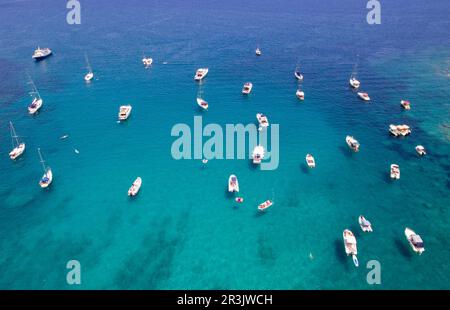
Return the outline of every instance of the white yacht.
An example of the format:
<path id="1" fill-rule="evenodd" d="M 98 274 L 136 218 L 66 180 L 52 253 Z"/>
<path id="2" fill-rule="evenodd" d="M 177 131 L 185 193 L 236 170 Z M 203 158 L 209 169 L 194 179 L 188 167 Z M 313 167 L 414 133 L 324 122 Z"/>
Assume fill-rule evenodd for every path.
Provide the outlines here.
<path id="1" fill-rule="evenodd" d="M 209 69 L 207 68 L 199 68 L 196 72 L 195 77 L 194 75 L 194 80 L 199 81 L 206 77 L 207 73 L 208 75 Z"/>
<path id="2" fill-rule="evenodd" d="M 28 106 L 29 115 L 30 114 L 34 114 L 38 112 L 41 108 L 43 104 L 43 101 L 34 83 L 30 76 L 30 83 L 32 86 L 32 92 L 30 92 L 30 95 L 34 96 L 32 103 Z"/>
<path id="3" fill-rule="evenodd" d="M 93 79 L 94 75 L 88 59 L 87 54 L 85 54 L 86 61 L 87 65 L 88 73 L 85 75 L 84 80 L 87 82 L 91 81 Z"/>
<path id="4" fill-rule="evenodd" d="M 13 160 L 17 159 L 19 157 L 24 153 L 25 149 L 25 143 L 23 142 L 19 143 L 18 137 L 16 133 L 13 125 L 11 121 L 10 123 L 10 128 L 12 141 L 13 149 L 9 154 L 9 157 Z"/>
<path id="5" fill-rule="evenodd" d="M 364 92 L 359 92 L 356 94 L 360 97 L 359 98 L 365 101 L 370 101 L 370 97 L 369 97 L 368 93 Z"/>
<path id="6" fill-rule="evenodd" d="M 123 121 L 128 119 L 131 113 L 132 107 L 131 105 L 124 105 L 120 107 L 118 115 L 119 121 Z"/>
<path id="7" fill-rule="evenodd" d="M 391 164 L 390 169 L 390 177 L 393 179 L 398 179 L 396 180 L 400 179 L 400 170 L 399 165 L 395 164 Z"/>
<path id="8" fill-rule="evenodd" d="M 302 81 L 304 78 L 300 71 L 299 66 L 297 66 L 294 72 L 294 75 L 297 80 Z"/>
<path id="9" fill-rule="evenodd" d="M 356 89 L 359 88 L 360 84 L 360 81 L 355 78 L 356 77 L 351 77 L 349 81 L 349 82 L 351 86 L 351 87 Z"/>
<path id="10" fill-rule="evenodd" d="M 152 65 L 153 61 L 153 59 L 149 57 L 144 56 L 142 60 L 142 62 L 145 67 L 146 68 L 150 67 Z"/>
<path id="11" fill-rule="evenodd" d="M 307 154 L 306 157 L 306 162 L 309 168 L 315 168 L 315 166 L 316 166 L 314 157 L 310 154 Z"/>
<path id="12" fill-rule="evenodd" d="M 237 175 L 231 174 L 228 181 L 228 191 L 231 192 L 239 192 L 239 185 L 238 180 L 236 176 Z"/>
<path id="13" fill-rule="evenodd" d="M 405 228 L 405 232 L 404 230 L 405 235 L 413 250 L 417 253 L 421 254 L 425 251 L 424 244 L 424 243 L 420 235 L 416 234 L 413 230 L 409 228 Z"/>
<path id="14" fill-rule="evenodd" d="M 351 136 L 347 135 L 349 136 L 346 136 L 346 142 L 350 148 L 356 152 L 358 152 L 359 151 L 360 143 L 355 139 Z"/>
<path id="15" fill-rule="evenodd" d="M 371 223 L 363 216 L 361 214 L 358 219 L 359 224 L 363 232 L 371 232 L 373 231 Z"/>
<path id="16" fill-rule="evenodd" d="M 142 179 L 139 177 L 137 177 L 137 178 L 133 183 L 131 187 L 129 188 L 128 192 L 128 196 L 136 196 L 138 193 L 142 184 Z"/>
<path id="17" fill-rule="evenodd" d="M 259 145 L 257 145 L 254 149 L 252 153 L 252 157 L 254 165 L 255 164 L 260 164 L 262 160 L 264 157 L 265 151 L 263 146 Z"/>
<path id="18" fill-rule="evenodd" d="M 416 152 L 420 155 L 426 155 L 426 151 L 424 147 L 421 145 L 417 145 L 415 148 Z"/>
<path id="19" fill-rule="evenodd" d="M 43 169 L 44 173 L 39 182 L 40 187 L 43 188 L 47 188 L 51 185 L 53 178 L 53 176 L 52 171 L 50 167 L 46 167 L 45 162 L 42 157 L 40 150 L 40 148 L 38 148 L 38 152 Z"/>
<path id="20" fill-rule="evenodd" d="M 51 55 L 52 53 L 51 49 L 47 48 L 40 49 L 42 48 L 38 47 L 34 52 L 32 56 L 32 58 L 36 60 L 40 60 L 45 58 Z"/>
<path id="21" fill-rule="evenodd" d="M 406 100 L 401 100 L 400 105 L 401 103 L 401 105 L 405 110 L 409 110 L 411 109 L 410 104 L 410 102 Z"/>
<path id="22" fill-rule="evenodd" d="M 355 265 L 358 268 L 359 264 L 356 254 L 357 256 L 357 243 L 356 239 L 354 235 L 350 230 L 346 229 L 345 229 L 343 233 L 343 237 L 344 241 L 345 251 L 347 255 L 352 255 L 352 258 Z"/>
<path id="23" fill-rule="evenodd" d="M 255 51 L 256 56 L 261 56 L 262 54 L 261 50 L 258 46 Z"/>
<path id="24" fill-rule="evenodd" d="M 242 93 L 246 95 L 250 94 L 252 90 L 253 84 L 250 82 L 246 82 L 243 87 L 242 89 Z"/>
<path id="25" fill-rule="evenodd" d="M 257 112 L 256 117 L 259 123 L 260 127 L 261 128 L 265 128 L 269 126 L 269 123 L 267 118 L 264 114 L 260 113 L 258 113 Z"/>
<path id="26" fill-rule="evenodd" d="M 391 124 L 389 127 L 389 129 L 390 133 L 394 135 L 395 137 L 402 136 L 406 136 L 410 134 L 411 132 L 411 130 L 409 126 L 405 125 L 395 125 Z"/>

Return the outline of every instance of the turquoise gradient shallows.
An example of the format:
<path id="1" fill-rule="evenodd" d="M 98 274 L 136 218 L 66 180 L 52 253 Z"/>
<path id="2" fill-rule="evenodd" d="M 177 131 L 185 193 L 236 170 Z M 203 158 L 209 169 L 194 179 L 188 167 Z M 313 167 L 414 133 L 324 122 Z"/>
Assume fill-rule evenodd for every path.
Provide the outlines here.
<path id="1" fill-rule="evenodd" d="M 450 172 L 449 71 L 450 6 L 448 1 L 383 1 L 381 25 L 366 24 L 366 1 L 351 0 L 320 3 L 316 1 L 136 1 L 81 1 L 81 25 L 67 25 L 65 1 L 31 1 L 1 0 L 0 11 L 0 289 L 450 289 L 449 203 Z M 267 114 L 271 123 L 280 125 L 280 165 L 275 171 L 259 171 L 247 160 L 211 160 L 204 166 L 200 160 L 173 160 L 171 154 L 171 127 L 178 123 L 192 124 L 194 115 L 203 115 L 203 124 L 255 123 L 258 111 Z M 23 157 L 15 163 L 7 157 L 11 147 L 8 125 L 10 119 L 28 147 Z M 347 227 L 357 235 L 360 267 L 356 269 L 343 250 L 342 231 Z M 197 86 L 192 77 L 199 66 L 211 69 L 202 89 L 210 107 L 204 114 L 195 103 Z M 32 77 L 45 103 L 38 116 L 28 116 L 26 107 L 30 102 L 27 72 Z M 361 102 L 347 84 L 358 53 L 360 58 L 358 73 L 362 90 L 370 93 L 371 103 Z M 37 184 L 42 173 L 37 152 L 38 146 L 55 176 L 50 190 L 42 191 Z M 413 253 L 404 236 L 405 226 L 417 231 L 425 241 L 426 251 L 421 257 Z M 66 283 L 66 262 L 75 259 L 81 263 L 82 285 L 73 287 Z M 381 285 L 368 286 L 366 263 L 377 259 L 381 265 Z M 237 205 L 226 189 L 229 174 L 237 174 L 244 203 Z M 388 125 L 405 123 L 412 127 L 412 135 L 399 140 L 388 135 Z M 301 102 L 295 98 L 296 84 L 293 72 L 299 62 L 304 78 L 305 101 Z M 53 56 L 36 63 L 30 57 L 37 46 L 53 48 Z M 130 103 L 134 109 L 128 122 L 116 124 L 119 105 Z M 127 198 L 127 189 L 138 175 L 144 179 L 141 191 L 135 199 Z M 362 214 L 373 223 L 374 233 L 363 234 L 356 220 Z M 360 153 L 352 153 L 344 142 L 348 133 L 361 142 Z M 86 71 L 85 52 L 96 76 L 89 85 L 83 81 Z M 400 164 L 401 179 L 394 182 L 389 179 L 389 165 Z M 275 204 L 263 214 L 257 212 L 257 204 L 271 198 Z M 245 81 L 253 82 L 253 92 L 246 98 L 239 93 Z M 151 69 L 145 70 L 141 62 L 143 52 L 155 60 Z M 315 155 L 316 169 L 306 169 L 305 154 Z M 413 150 L 420 143 L 430 152 L 421 159 Z M 399 100 L 410 99 L 412 110 L 403 112 Z M 261 58 L 254 55 L 257 44 L 263 50 Z M 65 134 L 71 135 L 66 141 L 58 138 Z"/>

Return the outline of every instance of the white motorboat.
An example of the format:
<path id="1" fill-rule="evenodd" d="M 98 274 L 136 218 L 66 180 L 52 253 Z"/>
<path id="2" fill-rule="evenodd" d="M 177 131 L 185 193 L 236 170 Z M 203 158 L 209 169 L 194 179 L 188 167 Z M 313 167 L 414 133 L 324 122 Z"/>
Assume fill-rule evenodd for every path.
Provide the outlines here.
<path id="1" fill-rule="evenodd" d="M 395 164 L 391 164 L 390 169 L 390 177 L 393 179 L 398 179 L 396 180 L 400 179 L 400 170 L 399 165 Z"/>
<path id="2" fill-rule="evenodd" d="M 197 97 L 197 103 L 199 107 L 205 110 L 207 110 L 209 106 L 208 101 L 207 103 L 204 99 Z"/>
<path id="3" fill-rule="evenodd" d="M 199 81 L 206 77 L 207 73 L 208 75 L 209 69 L 207 68 L 199 68 L 196 72 L 195 77 L 194 75 L 194 80 Z"/>
<path id="4" fill-rule="evenodd" d="M 405 110 L 409 110 L 411 109 L 410 104 L 410 102 L 406 100 L 401 100 L 400 105 L 401 103 L 401 105 Z"/>
<path id="5" fill-rule="evenodd" d="M 421 145 L 417 145 L 415 148 L 416 152 L 420 155 L 426 155 L 426 151 L 424 147 Z"/>
<path id="6" fill-rule="evenodd" d="M 310 154 L 307 154 L 306 157 L 306 162 L 309 168 L 315 168 L 316 164 L 315 166 L 315 161 L 314 157 Z"/>
<path id="7" fill-rule="evenodd" d="M 38 112 L 41 108 L 43 104 L 43 101 L 34 83 L 30 76 L 30 82 L 29 82 L 32 86 L 32 90 L 30 93 L 30 95 L 34 96 L 32 103 L 28 106 L 29 115 L 30 114 L 34 114 Z"/>
<path id="8" fill-rule="evenodd" d="M 269 126 L 269 122 L 267 118 L 264 114 L 260 113 L 257 113 L 256 116 L 257 119 L 261 128 L 265 128 Z"/>
<path id="9" fill-rule="evenodd" d="M 265 151 L 263 146 L 259 145 L 257 145 L 254 149 L 252 153 L 252 157 L 254 165 L 255 164 L 260 164 L 262 160 L 264 157 Z"/>
<path id="10" fill-rule="evenodd" d="M 357 61 L 355 62 L 351 76 L 349 80 L 349 83 L 352 88 L 356 89 L 360 87 L 360 82 L 357 78 L 357 71 L 359 59 L 359 54 L 357 57 Z"/>
<path id="11" fill-rule="evenodd" d="M 262 203 L 259 205 L 258 206 L 258 210 L 263 211 L 272 206 L 273 204 L 274 203 L 270 200 L 266 200 L 266 201 Z"/>
<path id="12" fill-rule="evenodd" d="M 370 101 L 370 97 L 369 97 L 368 93 L 363 92 L 359 92 L 356 94 L 360 97 L 359 98 L 365 101 Z"/>
<path id="13" fill-rule="evenodd" d="M 38 152 L 40 159 L 44 172 L 44 173 L 39 182 L 40 187 L 43 188 L 48 188 L 51 184 L 53 180 L 53 176 L 51 168 L 46 166 L 40 151 L 40 148 L 38 148 Z"/>
<path id="14" fill-rule="evenodd" d="M 40 60 L 45 58 L 51 55 L 52 53 L 51 49 L 47 48 L 40 49 L 42 48 L 38 47 L 34 52 L 32 56 L 32 58 L 36 60 Z"/>
<path id="15" fill-rule="evenodd" d="M 355 265 L 358 268 L 359 264 L 356 254 L 357 256 L 357 243 L 356 239 L 354 235 L 350 230 L 346 229 L 345 229 L 343 233 L 343 237 L 344 241 L 345 251 L 347 255 L 352 255 L 352 258 Z"/>
<path id="16" fill-rule="evenodd" d="M 94 76 L 93 72 L 88 59 L 87 54 L 85 54 L 86 63 L 87 63 L 88 72 L 85 76 L 84 78 L 86 82 L 88 82 L 92 80 Z"/>
<path id="17" fill-rule="evenodd" d="M 243 87 L 242 89 L 242 93 L 246 95 L 250 94 L 252 90 L 253 84 L 250 82 L 246 82 Z"/>
<path id="18" fill-rule="evenodd" d="M 420 235 L 416 234 L 413 230 L 409 228 L 405 228 L 405 232 L 404 230 L 405 235 L 413 250 L 417 253 L 421 254 L 425 251 L 424 244 L 424 243 Z"/>
<path id="19" fill-rule="evenodd" d="M 153 59 L 149 57 L 145 57 L 145 55 L 142 60 L 143 65 L 147 68 L 151 66 L 153 62 Z"/>
<path id="20" fill-rule="evenodd" d="M 260 48 L 258 46 L 255 51 L 256 56 L 261 56 L 262 54 L 262 52 Z"/>
<path id="21" fill-rule="evenodd" d="M 294 75 L 297 80 L 302 81 L 304 78 L 300 71 L 299 66 L 297 66 L 294 72 Z"/>
<path id="22" fill-rule="evenodd" d="M 351 77 L 349 81 L 349 82 L 351 86 L 351 87 L 356 89 L 359 88 L 360 84 L 360 81 L 355 78 L 356 77 Z"/>
<path id="23" fill-rule="evenodd" d="M 365 218 L 365 217 L 361 215 L 358 219 L 359 224 L 363 232 L 371 232 L 373 231 L 371 223 L 366 219 Z"/>
<path id="24" fill-rule="evenodd" d="M 355 139 L 351 136 L 347 135 L 349 136 L 346 136 L 346 142 L 350 148 L 356 152 L 358 152 L 359 151 L 360 143 Z"/>
<path id="25" fill-rule="evenodd" d="M 390 133 L 397 137 L 400 136 L 406 136 L 410 134 L 411 132 L 411 130 L 409 126 L 405 125 L 395 125 L 391 124 L 389 127 L 389 129 Z"/>
<path id="26" fill-rule="evenodd" d="M 137 178 L 133 183 L 129 189 L 128 192 L 128 196 L 136 196 L 138 193 L 140 189 L 142 184 L 142 180 L 141 177 L 137 177 Z"/>
<path id="27" fill-rule="evenodd" d="M 296 96 L 298 99 L 303 101 L 304 99 L 304 92 L 299 89 L 296 91 Z"/>
<path id="28" fill-rule="evenodd" d="M 131 113 L 132 107 L 131 105 L 124 105 L 120 107 L 118 115 L 119 121 L 123 121 L 128 119 Z"/>
<path id="29" fill-rule="evenodd" d="M 228 191 L 231 192 L 239 192 L 239 185 L 238 180 L 236 176 L 237 175 L 231 174 L 228 181 Z"/>
<path id="30" fill-rule="evenodd" d="M 13 160 L 17 159 L 19 157 L 24 153 L 25 149 L 25 143 L 19 143 L 18 137 L 16 133 L 13 125 L 11 121 L 10 124 L 10 128 L 12 141 L 13 149 L 9 154 L 9 157 Z"/>

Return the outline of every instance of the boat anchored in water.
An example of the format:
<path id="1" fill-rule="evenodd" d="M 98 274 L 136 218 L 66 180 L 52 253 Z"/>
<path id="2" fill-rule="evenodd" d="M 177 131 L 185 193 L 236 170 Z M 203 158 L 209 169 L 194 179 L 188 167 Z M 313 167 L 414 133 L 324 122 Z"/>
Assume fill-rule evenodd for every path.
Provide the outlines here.
<path id="1" fill-rule="evenodd" d="M 417 145 L 415 148 L 416 152 L 420 155 L 423 156 L 421 155 L 426 155 L 426 152 L 425 148 L 421 145 Z"/>
<path id="2" fill-rule="evenodd" d="M 199 68 L 196 72 L 195 77 L 194 75 L 194 80 L 199 81 L 200 81 L 204 78 L 205 78 L 209 71 L 209 69 L 207 68 Z"/>
<path id="3" fill-rule="evenodd" d="M 400 105 L 401 103 L 401 105 L 405 110 L 409 110 L 411 109 L 410 104 L 410 102 L 406 100 L 401 100 Z"/>
<path id="4" fill-rule="evenodd" d="M 40 159 L 44 172 L 44 173 L 39 182 L 40 187 L 43 188 L 48 188 L 51 184 L 53 180 L 53 176 L 52 171 L 50 167 L 46 167 L 45 162 L 41 154 L 40 148 L 38 148 L 38 152 Z"/>
<path id="5" fill-rule="evenodd" d="M 267 128 L 269 126 L 269 122 L 267 118 L 264 114 L 260 113 L 258 113 L 257 112 L 256 117 L 259 123 L 261 129 L 262 128 Z"/>
<path id="6" fill-rule="evenodd" d="M 363 100 L 364 101 L 370 101 L 370 97 L 369 97 L 368 93 L 364 92 L 358 92 L 357 94 L 359 98 Z"/>
<path id="7" fill-rule="evenodd" d="M 34 52 L 32 56 L 33 59 L 37 60 L 41 60 L 51 55 L 52 53 L 51 49 L 49 48 L 45 48 L 41 49 L 39 46 Z"/>
<path id="8" fill-rule="evenodd" d="M 25 149 L 25 143 L 23 142 L 19 143 L 18 137 L 16 133 L 13 125 L 11 121 L 10 122 L 10 127 L 11 135 L 13 150 L 9 153 L 9 157 L 13 160 L 17 159 L 19 157 L 24 153 Z"/>
<path id="9" fill-rule="evenodd" d="M 305 78 L 304 77 L 301 73 L 299 66 L 297 66 L 294 72 L 294 74 L 295 78 L 299 81 L 301 81 Z"/>
<path id="10" fill-rule="evenodd" d="M 254 149 L 252 153 L 252 157 L 254 165 L 255 164 L 260 164 L 262 160 L 263 158 L 264 160 L 264 155 L 265 151 L 263 146 L 259 145 L 257 145 Z"/>
<path id="11" fill-rule="evenodd" d="M 228 181 L 228 191 L 231 192 L 239 192 L 239 185 L 238 180 L 236 176 L 237 175 L 231 174 Z"/>
<path id="12" fill-rule="evenodd" d="M 350 230 L 346 229 L 345 229 L 343 233 L 343 237 L 344 241 L 345 251 L 347 255 L 352 255 L 353 262 L 356 267 L 358 267 L 359 263 L 357 257 L 357 243 L 356 239 L 354 235 Z"/>
<path id="13" fill-rule="evenodd" d="M 303 101 L 304 99 L 305 94 L 304 93 L 301 88 L 301 83 L 299 80 L 297 89 L 296 93 L 296 97 L 300 100 Z"/>
<path id="14" fill-rule="evenodd" d="M 398 179 L 396 180 L 400 179 L 400 170 L 399 165 L 395 164 L 391 164 L 390 169 L 390 177 L 393 179 Z"/>
<path id="15" fill-rule="evenodd" d="M 310 154 L 307 154 L 306 157 L 306 162 L 309 168 L 315 168 L 315 166 L 316 166 L 314 157 Z"/>
<path id="16" fill-rule="evenodd" d="M 365 218 L 364 216 L 360 215 L 358 219 L 359 224 L 363 232 L 372 232 L 372 226 L 370 222 L 366 219 Z"/>
<path id="17" fill-rule="evenodd" d="M 197 97 L 197 103 L 199 107 L 205 110 L 207 110 L 209 106 L 208 101 L 207 103 L 204 99 Z"/>
<path id="18" fill-rule="evenodd" d="M 147 57 L 144 55 L 142 59 L 142 62 L 145 68 L 147 68 L 151 66 L 153 62 L 153 59 L 149 57 Z"/>
<path id="19" fill-rule="evenodd" d="M 406 136 L 410 134 L 411 132 L 411 130 L 409 126 L 405 125 L 395 125 L 391 124 L 389 127 L 389 129 L 390 133 L 394 135 L 395 137 L 402 136 Z"/>
<path id="20" fill-rule="evenodd" d="M 246 82 L 243 87 L 242 90 L 242 94 L 247 95 L 251 93 L 253 85 L 251 82 Z"/>
<path id="21" fill-rule="evenodd" d="M 359 151 L 360 143 L 355 139 L 351 136 L 347 135 L 349 136 L 346 136 L 346 142 L 350 148 L 356 152 L 358 152 Z"/>
<path id="22" fill-rule="evenodd" d="M 119 121 L 124 121 L 128 119 L 131 113 L 132 107 L 131 105 L 124 105 L 120 107 L 118 115 Z"/>
<path id="23" fill-rule="evenodd" d="M 142 180 L 141 177 L 137 177 L 137 178 L 133 183 L 129 189 L 128 192 L 128 196 L 136 196 L 138 193 L 140 189 L 142 184 Z"/>
<path id="24" fill-rule="evenodd" d="M 263 211 L 267 209 L 273 205 L 273 202 L 270 200 L 266 200 L 266 201 L 262 203 L 258 206 L 258 210 Z"/>
<path id="25" fill-rule="evenodd" d="M 262 54 L 262 52 L 260 48 L 258 46 L 255 51 L 256 56 L 261 56 Z"/>
<path id="26" fill-rule="evenodd" d="M 88 72 L 85 76 L 84 78 L 86 82 L 90 82 L 93 79 L 94 75 L 88 59 L 87 54 L 85 54 L 85 57 L 87 65 Z"/>
<path id="27" fill-rule="evenodd" d="M 30 93 L 31 96 L 35 96 L 34 97 L 32 102 L 28 107 L 29 114 L 33 114 L 32 115 L 38 112 L 41 108 L 43 104 L 43 101 L 34 83 L 30 76 L 30 82 L 29 82 L 32 86 L 32 90 Z"/>
<path id="28" fill-rule="evenodd" d="M 404 230 L 405 235 L 413 250 L 417 253 L 421 254 L 425 251 L 424 244 L 424 243 L 420 235 L 416 234 L 413 230 L 409 228 L 405 228 L 405 232 Z"/>

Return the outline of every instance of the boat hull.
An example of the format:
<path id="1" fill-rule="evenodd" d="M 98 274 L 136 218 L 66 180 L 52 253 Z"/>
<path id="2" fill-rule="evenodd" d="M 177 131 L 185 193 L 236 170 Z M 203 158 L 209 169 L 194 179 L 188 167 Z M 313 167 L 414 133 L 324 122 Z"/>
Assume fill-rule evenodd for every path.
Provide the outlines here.
<path id="1" fill-rule="evenodd" d="M 132 185 L 128 191 L 128 196 L 132 197 L 137 195 L 139 192 L 142 184 L 142 180 L 139 176 L 133 183 Z"/>
<path id="2" fill-rule="evenodd" d="M 12 150 L 9 154 L 9 155 L 12 161 L 18 158 L 24 153 L 25 149 L 26 148 L 25 143 L 21 143 L 21 144 Z"/>

